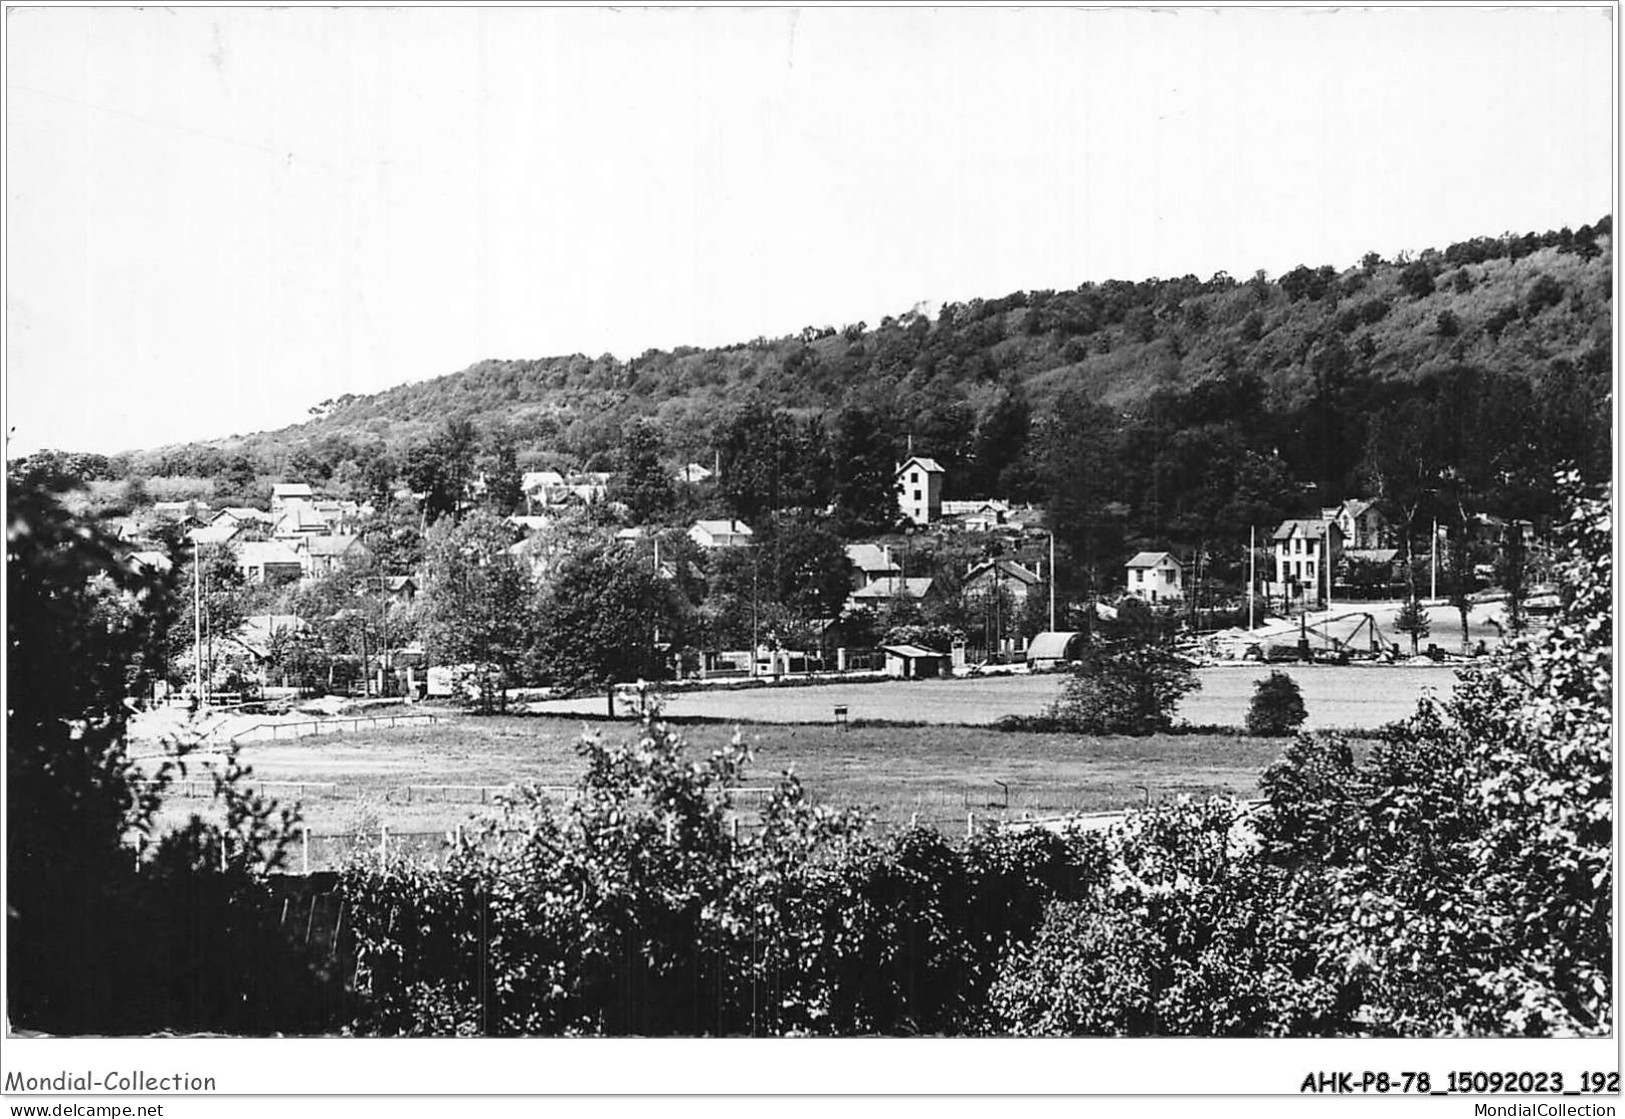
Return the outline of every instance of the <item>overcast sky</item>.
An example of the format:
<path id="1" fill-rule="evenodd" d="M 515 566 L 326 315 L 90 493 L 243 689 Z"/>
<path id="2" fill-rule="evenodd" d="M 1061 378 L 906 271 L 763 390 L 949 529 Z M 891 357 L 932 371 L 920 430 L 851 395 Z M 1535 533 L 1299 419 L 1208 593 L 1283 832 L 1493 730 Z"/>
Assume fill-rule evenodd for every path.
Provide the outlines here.
<path id="1" fill-rule="evenodd" d="M 1352 265 L 1368 249 L 1390 256 L 1471 236 L 1584 225 L 1612 209 L 1611 18 L 1608 9 L 1258 10 L 899 10 L 151 9 L 11 10 L 7 30 L 7 453 L 52 446 L 108 452 L 282 426 L 324 399 L 449 373 L 479 360 L 720 344 L 896 315 L 915 305 L 1116 278 L 1286 271 L 1298 263 Z"/>

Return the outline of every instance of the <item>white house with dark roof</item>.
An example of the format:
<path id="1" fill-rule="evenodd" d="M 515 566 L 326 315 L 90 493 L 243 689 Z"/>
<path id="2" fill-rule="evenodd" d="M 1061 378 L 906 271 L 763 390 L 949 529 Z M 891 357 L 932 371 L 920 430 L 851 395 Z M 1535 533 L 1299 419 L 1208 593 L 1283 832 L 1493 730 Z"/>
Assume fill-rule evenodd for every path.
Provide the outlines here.
<path id="1" fill-rule="evenodd" d="M 1126 589 L 1128 594 L 1154 604 L 1183 600 L 1182 563 L 1168 551 L 1138 553 L 1126 563 Z"/>
<path id="2" fill-rule="evenodd" d="M 901 513 L 916 525 L 929 525 L 942 517 L 942 487 L 946 469 L 933 459 L 914 455 L 897 467 L 898 502 Z"/>

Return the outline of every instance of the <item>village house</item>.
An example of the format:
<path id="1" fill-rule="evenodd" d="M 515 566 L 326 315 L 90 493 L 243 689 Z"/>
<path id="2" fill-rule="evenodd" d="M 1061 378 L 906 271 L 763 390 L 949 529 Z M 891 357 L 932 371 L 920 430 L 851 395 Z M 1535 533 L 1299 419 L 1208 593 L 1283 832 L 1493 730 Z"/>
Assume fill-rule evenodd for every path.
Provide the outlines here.
<path id="1" fill-rule="evenodd" d="M 714 471 L 696 462 L 690 462 L 679 469 L 675 477 L 676 482 L 687 484 L 701 484 L 711 479 L 714 475 Z"/>
<path id="2" fill-rule="evenodd" d="M 1337 506 L 1321 508 L 1321 520 L 1335 522 L 1341 531 L 1345 547 L 1350 549 L 1369 550 L 1382 548 L 1384 543 L 1384 521 L 1380 513 L 1371 501 L 1360 499 L 1348 499 Z"/>
<path id="3" fill-rule="evenodd" d="M 689 529 L 689 536 L 701 549 L 712 550 L 722 548 L 749 546 L 753 541 L 754 531 L 741 520 L 699 520 Z"/>
<path id="4" fill-rule="evenodd" d="M 1024 605 L 1030 592 L 1043 584 L 1042 571 L 1034 571 L 1015 561 L 1004 557 L 973 565 L 969 570 L 963 583 L 965 594 L 977 596 L 1006 591 L 1018 609 Z"/>
<path id="5" fill-rule="evenodd" d="M 853 589 L 857 590 L 878 583 L 887 583 L 900 578 L 903 572 L 892 556 L 889 546 L 867 543 L 846 545 L 845 551 L 853 569 Z"/>
<path id="6" fill-rule="evenodd" d="M 934 579 L 921 577 L 889 579 L 876 582 L 853 591 L 846 601 L 845 608 L 849 611 L 863 609 L 881 609 L 888 604 L 907 601 L 922 603 L 936 591 L 936 583 Z"/>
<path id="7" fill-rule="evenodd" d="M 1324 601 L 1327 593 L 1328 565 L 1333 572 L 1343 557 L 1343 533 L 1336 521 L 1323 519 L 1291 519 L 1283 522 L 1272 535 L 1276 572 L 1270 593 L 1288 600 L 1304 597 L 1314 601 Z"/>
<path id="8" fill-rule="evenodd" d="M 356 535 L 315 535 L 299 541 L 296 551 L 303 559 L 306 577 L 314 579 L 327 577 L 345 566 L 361 564 L 371 557 L 371 553 Z"/>
<path id="9" fill-rule="evenodd" d="M 521 486 L 527 505 L 527 513 L 533 513 L 538 508 L 545 508 L 562 502 L 567 491 L 565 480 L 562 474 L 551 470 L 526 472 L 522 475 Z"/>
<path id="10" fill-rule="evenodd" d="M 928 525 L 942 518 L 941 492 L 946 470 L 933 459 L 914 456 L 898 466 L 896 476 L 899 485 L 898 502 L 902 514 L 917 525 Z"/>
<path id="11" fill-rule="evenodd" d="M 327 519 L 310 503 L 296 502 L 285 507 L 274 523 L 272 533 L 274 538 L 287 541 L 294 541 L 313 536 L 330 534 L 331 528 Z"/>
<path id="12" fill-rule="evenodd" d="M 1183 571 L 1182 564 L 1170 552 L 1139 552 L 1126 563 L 1126 590 L 1128 594 L 1153 604 L 1181 601 L 1184 597 L 1182 581 Z"/>
<path id="13" fill-rule="evenodd" d="M 280 483 L 273 486 L 270 506 L 271 514 L 280 514 L 297 505 L 308 505 L 314 503 L 314 495 L 310 485 L 302 483 Z"/>
<path id="14" fill-rule="evenodd" d="M 248 528 L 248 524 L 229 518 L 219 517 L 206 525 L 192 529 L 187 534 L 188 540 L 199 546 L 222 545 L 232 542 L 245 533 Z"/>
<path id="15" fill-rule="evenodd" d="M 237 546 L 237 565 L 247 582 L 256 584 L 295 581 L 303 576 L 304 564 L 300 556 L 282 540 L 244 542 Z"/>

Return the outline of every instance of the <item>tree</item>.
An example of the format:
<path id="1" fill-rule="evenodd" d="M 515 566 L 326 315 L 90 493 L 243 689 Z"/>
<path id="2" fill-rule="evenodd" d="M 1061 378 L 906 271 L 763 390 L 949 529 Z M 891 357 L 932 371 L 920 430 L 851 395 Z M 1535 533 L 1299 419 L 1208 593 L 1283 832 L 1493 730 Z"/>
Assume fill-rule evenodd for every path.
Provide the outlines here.
<path id="1" fill-rule="evenodd" d="M 476 690 L 482 712 L 506 707 L 506 689 L 515 682 L 530 643 L 534 589 L 527 570 L 506 551 L 513 539 L 505 525 L 487 510 L 472 512 L 459 524 L 441 523 L 431 529 L 425 541 L 425 577 L 421 625 L 425 649 L 435 664 L 468 666 L 470 690 Z"/>
<path id="2" fill-rule="evenodd" d="M 1523 536 L 1524 525 L 1513 521 L 1507 525 L 1500 551 L 1494 566 L 1495 574 L 1499 585 L 1506 593 L 1508 628 L 1514 634 L 1522 634 L 1527 624 L 1524 609 L 1524 602 L 1528 594 L 1529 577 L 1527 548 Z"/>
<path id="3" fill-rule="evenodd" d="M 879 416 L 869 408 L 849 404 L 837 417 L 831 451 L 834 478 L 833 491 L 837 522 L 843 535 L 849 538 L 883 532 L 894 524 L 898 517 L 896 467 L 892 445 Z"/>
<path id="4" fill-rule="evenodd" d="M 455 515 L 461 507 L 470 485 L 477 437 L 473 424 L 467 419 L 455 417 L 446 420 L 430 438 L 407 449 L 403 473 L 407 483 L 414 493 L 423 494 L 423 517 L 426 527 L 446 515 Z"/>
<path id="5" fill-rule="evenodd" d="M 663 440 L 659 428 L 647 420 L 635 419 L 622 426 L 617 457 L 617 475 L 609 489 L 609 499 L 626 504 L 632 524 L 643 524 L 658 521 L 670 514 L 675 502 L 675 489 L 669 473 L 662 465 Z"/>
<path id="6" fill-rule="evenodd" d="M 68 515 L 54 491 L 8 478 L 7 638 L 7 1011 L 12 1025 L 53 1033 L 140 1034 L 165 1029 L 242 1032 L 307 1032 L 321 1027 L 306 1016 L 312 976 L 280 936 L 263 887 L 265 873 L 277 866 L 295 816 L 244 790 L 234 747 L 214 771 L 217 794 L 224 800 L 223 825 L 195 817 L 175 831 L 158 835 L 158 811 L 174 765 L 143 772 L 130 760 L 126 736 L 130 709 L 124 700 L 147 695 L 178 594 L 174 575 L 138 574 L 118 559 L 110 539 Z"/>
<path id="7" fill-rule="evenodd" d="M 496 442 L 491 469 L 486 478 L 486 500 L 491 509 L 499 516 L 507 516 L 516 513 L 524 501 L 523 477 L 518 465 L 517 448 L 512 439 L 503 437 Z"/>
<path id="8" fill-rule="evenodd" d="M 688 614 L 677 586 L 653 571 L 632 549 L 613 542 L 594 544 L 571 553 L 559 563 L 540 601 L 535 646 L 541 671 L 557 685 L 588 692 L 618 682 L 663 679 L 668 673 L 665 649 L 682 641 Z"/>
<path id="9" fill-rule="evenodd" d="M 1299 686 L 1289 674 L 1273 670 L 1266 678 L 1256 683 L 1246 722 L 1248 733 L 1257 736 L 1279 737 L 1294 733 L 1307 717 Z"/>
<path id="10" fill-rule="evenodd" d="M 1066 683 L 1059 699 L 1050 708 L 1046 716 L 1065 730 L 1083 734 L 1148 734 L 1166 730 L 1172 725 L 1174 710 L 1182 696 L 1201 688 L 1191 663 L 1164 647 L 1135 641 L 1125 641 L 1113 647 L 1093 647 L 1086 650 L 1078 668 Z"/>
<path id="11" fill-rule="evenodd" d="M 1419 640 L 1428 636 L 1430 631 L 1430 623 L 1427 611 L 1415 596 L 1408 598 L 1397 614 L 1393 624 L 1396 631 L 1409 636 L 1412 656 L 1417 654 Z"/>

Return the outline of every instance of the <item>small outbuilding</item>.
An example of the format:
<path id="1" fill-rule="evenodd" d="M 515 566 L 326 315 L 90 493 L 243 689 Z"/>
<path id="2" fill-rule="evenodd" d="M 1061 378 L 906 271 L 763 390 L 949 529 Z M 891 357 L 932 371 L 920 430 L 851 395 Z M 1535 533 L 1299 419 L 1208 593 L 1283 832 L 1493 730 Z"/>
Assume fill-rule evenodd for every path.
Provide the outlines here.
<path id="1" fill-rule="evenodd" d="M 943 675 L 944 665 L 949 659 L 947 654 L 913 645 L 884 646 L 886 675 L 903 679 L 935 678 Z"/>
<path id="2" fill-rule="evenodd" d="M 1080 658 L 1085 641 L 1085 635 L 1080 631 L 1050 631 L 1040 633 L 1034 637 L 1027 650 L 1027 664 L 1033 668 L 1051 668 Z"/>

